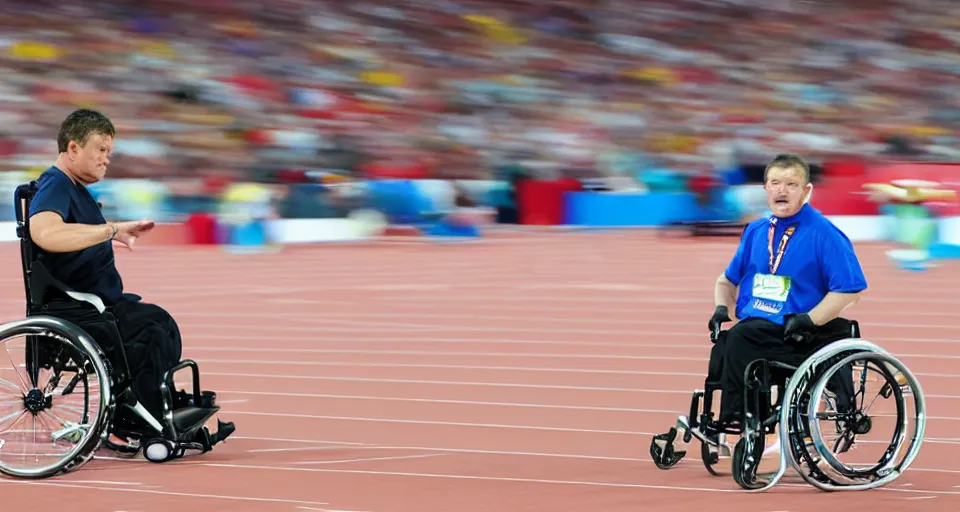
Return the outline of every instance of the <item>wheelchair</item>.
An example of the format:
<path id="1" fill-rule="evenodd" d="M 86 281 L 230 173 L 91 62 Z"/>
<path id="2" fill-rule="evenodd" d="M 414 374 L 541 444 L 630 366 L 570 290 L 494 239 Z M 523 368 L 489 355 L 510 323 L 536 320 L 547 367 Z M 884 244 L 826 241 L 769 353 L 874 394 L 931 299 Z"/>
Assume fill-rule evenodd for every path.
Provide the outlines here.
<path id="1" fill-rule="evenodd" d="M 119 382 L 104 351 L 91 336 L 73 323 L 43 313 L 43 304 L 49 293 L 90 302 L 102 312 L 103 304 L 98 297 L 76 292 L 54 278 L 45 266 L 37 247 L 30 238 L 29 203 L 38 188 L 35 181 L 16 188 L 16 216 L 26 301 L 26 318 L 0 325 L 0 343 L 13 368 L 4 372 L 0 367 L 0 473 L 10 477 L 40 479 L 70 472 L 84 465 L 103 447 L 125 457 L 135 457 L 142 452 L 145 459 L 156 464 L 184 457 L 188 450 L 205 453 L 234 433 L 235 425 L 218 419 L 218 430 L 213 434 L 204 424 L 220 410 L 214 391 L 200 390 L 198 364 L 186 358 L 164 373 L 160 387 L 162 398 L 162 417 L 157 418 L 145 409 L 126 382 Z M 192 391 L 176 390 L 174 374 L 189 368 L 192 372 Z M 6 461 L 7 455 L 21 459 L 19 463 Z M 18 338 L 23 338 L 22 348 L 13 348 Z M 127 442 L 112 442 L 110 435 Z M 14 358 L 23 356 L 23 363 L 14 362 Z"/>
<path id="2" fill-rule="evenodd" d="M 694 390 L 688 415 L 681 415 L 668 432 L 654 436 L 650 445 L 650 453 L 656 466 L 664 471 L 673 468 L 687 453 L 678 446 L 678 440 L 688 445 L 694 438 L 700 442 L 701 459 L 708 473 L 715 476 L 726 475 L 720 468 L 721 458 L 729 459 L 731 476 L 738 486 L 748 491 L 761 492 L 774 487 L 791 467 L 807 483 L 823 491 L 866 490 L 887 485 L 903 474 L 919 454 L 926 426 L 926 408 L 923 392 L 916 378 L 902 362 L 880 347 L 861 338 L 857 321 L 839 318 L 840 333 L 849 328 L 848 334 L 820 341 L 818 347 L 798 367 L 762 358 L 751 362 L 745 369 L 742 416 L 740 422 L 724 422 L 714 418 L 714 393 L 722 391 L 720 381 L 708 375 L 703 390 Z M 779 465 L 775 472 L 760 472 L 760 463 L 766 451 L 766 438 L 772 435 L 779 443 Z M 883 426 L 892 427 L 892 436 L 858 443 L 858 439 Z M 727 332 L 717 327 L 710 335 L 714 343 L 725 338 Z M 878 394 L 871 400 L 867 398 L 866 387 L 873 384 Z M 867 409 L 879 403 L 886 412 L 869 414 Z M 728 436 L 740 436 L 732 450 L 727 440 Z M 864 454 L 872 446 L 879 446 L 879 454 Z M 840 461 L 845 455 L 851 455 L 851 461 Z"/>

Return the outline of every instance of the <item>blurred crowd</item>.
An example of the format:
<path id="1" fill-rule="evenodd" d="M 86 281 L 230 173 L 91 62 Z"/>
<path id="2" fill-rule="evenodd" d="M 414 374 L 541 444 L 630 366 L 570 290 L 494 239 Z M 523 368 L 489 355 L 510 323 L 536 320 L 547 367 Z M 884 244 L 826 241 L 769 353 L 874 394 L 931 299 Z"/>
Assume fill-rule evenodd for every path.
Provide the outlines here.
<path id="1" fill-rule="evenodd" d="M 0 170 L 46 167 L 55 158 L 55 131 L 63 116 L 78 105 L 100 109 L 112 117 L 120 130 L 110 176 L 164 179 L 211 177 L 275 182 L 321 176 L 390 176 L 496 179 L 503 169 L 517 166 L 541 175 L 638 177 L 647 170 L 720 168 L 753 158 L 764 160 L 780 150 L 797 151 L 815 160 L 841 155 L 895 154 L 953 160 L 960 123 L 959 5 L 950 0 L 413 0 L 404 3 L 381 0 L 122 0 L 2 0 L 0 51 Z"/>

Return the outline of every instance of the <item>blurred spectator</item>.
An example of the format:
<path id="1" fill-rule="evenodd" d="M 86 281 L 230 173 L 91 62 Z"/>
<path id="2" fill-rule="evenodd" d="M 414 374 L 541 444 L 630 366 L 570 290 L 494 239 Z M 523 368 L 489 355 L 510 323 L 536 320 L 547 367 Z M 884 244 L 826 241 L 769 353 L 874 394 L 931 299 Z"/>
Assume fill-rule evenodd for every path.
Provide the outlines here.
<path id="1" fill-rule="evenodd" d="M 303 176 L 493 178 L 504 165 L 520 166 L 532 175 L 630 178 L 641 183 L 665 169 L 695 171 L 705 166 L 725 168 L 738 159 L 793 150 L 815 160 L 829 156 L 888 153 L 953 157 L 959 123 L 956 6 L 944 0 L 667 0 L 422 0 L 404 4 L 383 1 L 279 0 L 267 4 L 248 0 L 64 1 L 31 2 L 3 0 L 0 91 L 0 161 L 4 170 L 43 168 L 54 158 L 56 126 L 68 110 L 83 104 L 108 112 L 121 130 L 110 175 L 159 179 L 210 178 L 278 181 L 293 168 Z"/>

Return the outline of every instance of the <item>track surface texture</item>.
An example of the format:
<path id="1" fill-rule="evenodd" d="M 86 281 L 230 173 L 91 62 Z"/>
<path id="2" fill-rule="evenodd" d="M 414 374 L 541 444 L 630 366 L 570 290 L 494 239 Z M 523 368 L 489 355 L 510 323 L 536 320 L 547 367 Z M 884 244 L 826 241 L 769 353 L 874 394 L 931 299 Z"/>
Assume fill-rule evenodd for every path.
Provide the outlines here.
<path id="1" fill-rule="evenodd" d="M 185 356 L 199 361 L 203 388 L 217 391 L 224 420 L 237 422 L 236 435 L 209 454 L 158 465 L 142 460 L 99 458 L 72 474 L 38 482 L 0 479 L 0 491 L 7 508 L 51 509 L 70 503 L 96 511 L 157 512 L 164 510 L 438 512 L 629 510 L 800 511 L 855 503 L 864 510 L 950 510 L 960 505 L 960 393 L 957 389 L 960 343 L 956 337 L 960 264 L 952 263 L 921 273 L 899 271 L 886 258 L 884 245 L 857 246 L 871 286 L 863 301 L 845 316 L 860 320 L 864 338 L 889 349 L 917 373 L 929 401 L 927 440 L 913 468 L 887 488 L 853 494 L 820 492 L 792 476 L 767 493 L 744 494 L 729 477 L 708 476 L 694 452 L 671 471 L 659 471 L 649 459 L 650 436 L 667 430 L 688 407 L 691 391 L 702 386 L 710 347 L 706 323 L 712 311 L 712 285 L 735 248 L 735 240 L 659 239 L 649 232 L 531 233 L 464 244 L 426 243 L 288 247 L 277 253 L 234 255 L 217 248 L 144 247 L 133 253 L 117 250 L 127 289 L 167 308 L 181 324 Z M 23 317 L 23 292 L 16 246 L 3 247 L 1 318 L 7 321 Z"/>

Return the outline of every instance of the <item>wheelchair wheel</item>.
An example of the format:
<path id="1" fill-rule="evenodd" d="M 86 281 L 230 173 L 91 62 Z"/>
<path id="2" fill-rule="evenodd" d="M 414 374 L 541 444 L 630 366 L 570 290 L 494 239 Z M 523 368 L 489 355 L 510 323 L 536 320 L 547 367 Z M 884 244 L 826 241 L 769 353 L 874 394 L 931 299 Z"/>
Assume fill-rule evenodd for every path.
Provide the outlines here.
<path id="1" fill-rule="evenodd" d="M 143 451 L 145 459 L 154 463 L 162 463 L 173 459 L 175 454 L 175 448 L 172 442 L 161 438 L 155 438 L 148 441 L 143 447 Z"/>
<path id="2" fill-rule="evenodd" d="M 748 417 L 742 436 L 735 445 L 732 455 L 732 475 L 735 482 L 741 487 L 748 490 L 762 489 L 767 483 L 765 480 L 758 479 L 758 470 L 765 448 L 766 435 L 757 419 Z"/>
<path id="3" fill-rule="evenodd" d="M 721 473 L 718 472 L 713 468 L 719 463 L 720 453 L 718 448 L 714 447 L 707 443 L 701 443 L 701 459 L 708 473 L 714 476 L 721 476 Z"/>
<path id="4" fill-rule="evenodd" d="M 915 377 L 903 363 L 875 344 L 859 339 L 847 339 L 824 346 L 797 368 L 787 385 L 783 397 L 778 429 L 781 446 L 780 468 L 764 489 L 774 486 L 784 474 L 788 466 L 792 466 L 806 482 L 824 491 L 864 490 L 887 485 L 903 474 L 916 458 L 922 444 L 926 421 L 926 408 L 923 392 Z M 859 443 L 861 437 L 885 430 L 893 435 L 882 435 L 873 442 Z M 867 387 L 872 387 L 875 394 L 868 393 Z"/>
<path id="5" fill-rule="evenodd" d="M 114 411 L 109 366 L 102 352 L 89 336 L 73 324 L 49 316 L 35 316 L 0 325 L 0 368 L 0 474 L 21 478 L 45 478 L 76 469 L 91 459 L 106 437 L 107 427 Z"/>
<path id="6" fill-rule="evenodd" d="M 925 419 L 922 395 L 914 385 L 916 381 L 903 364 L 888 354 L 872 352 L 858 352 L 846 356 L 817 372 L 815 381 L 805 402 L 806 408 L 800 430 L 810 442 L 800 454 L 818 481 L 832 487 L 872 488 L 887 483 L 901 474 L 917 455 L 922 441 Z M 821 410 L 820 404 L 833 377 L 844 368 L 853 368 L 855 391 L 852 402 L 845 407 L 838 403 L 835 410 Z M 907 450 L 903 449 L 908 440 L 908 427 L 911 423 L 914 427 Z M 902 375 L 907 386 L 899 384 L 897 375 Z M 869 434 L 876 436 L 872 443 Z M 856 443 L 866 437 L 867 442 Z"/>

